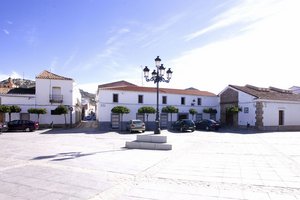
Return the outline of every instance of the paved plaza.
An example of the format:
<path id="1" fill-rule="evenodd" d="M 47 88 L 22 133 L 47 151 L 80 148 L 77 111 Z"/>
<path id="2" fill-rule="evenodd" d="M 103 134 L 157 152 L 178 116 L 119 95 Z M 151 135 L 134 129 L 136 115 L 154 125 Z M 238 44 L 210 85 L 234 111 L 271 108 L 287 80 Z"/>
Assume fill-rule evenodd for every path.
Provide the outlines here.
<path id="1" fill-rule="evenodd" d="M 243 200 L 291 200 L 300 199 L 300 132 L 242 133 L 234 133 L 230 131 L 212 132 L 196 131 L 192 133 L 175 133 L 166 131 L 162 133 L 168 136 L 168 142 L 173 145 L 173 150 L 169 151 L 137 150 L 124 148 L 125 142 L 135 140 L 137 134 L 122 134 L 115 132 L 99 132 L 94 127 L 68 130 L 42 130 L 28 133 L 22 132 L 8 132 L 0 135 L 0 200 L 128 200 Z"/>

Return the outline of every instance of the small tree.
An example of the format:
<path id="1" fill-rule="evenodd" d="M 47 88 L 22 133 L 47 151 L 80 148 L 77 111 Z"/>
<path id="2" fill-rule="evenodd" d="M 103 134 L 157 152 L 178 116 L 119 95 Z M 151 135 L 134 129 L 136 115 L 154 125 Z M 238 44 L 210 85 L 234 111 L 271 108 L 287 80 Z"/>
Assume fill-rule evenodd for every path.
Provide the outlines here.
<path id="1" fill-rule="evenodd" d="M 21 108 L 17 105 L 11 105 L 13 106 L 9 106 L 9 113 L 8 111 L 9 115 L 9 121 L 11 121 L 11 113 L 17 113 L 21 112 Z"/>
<path id="2" fill-rule="evenodd" d="M 138 109 L 138 113 L 141 113 L 146 114 L 147 124 L 147 128 L 148 126 L 148 118 L 149 114 L 154 114 L 156 112 L 155 108 L 148 106 L 143 106 L 145 107 L 141 107 Z"/>
<path id="3" fill-rule="evenodd" d="M 38 123 L 39 121 L 40 114 L 46 114 L 47 112 L 48 111 L 44 108 L 30 108 L 29 110 L 28 108 L 28 113 L 37 114 L 38 116 Z"/>
<path id="4" fill-rule="evenodd" d="M 194 120 L 194 115 L 198 113 L 196 109 L 191 108 L 190 110 L 189 108 L 189 112 L 192 116 L 192 120 Z"/>
<path id="5" fill-rule="evenodd" d="M 174 113 L 178 113 L 178 108 L 177 108 L 174 106 L 165 106 L 167 107 L 163 107 L 162 110 L 163 113 L 170 113 L 171 115 L 171 124 L 172 122 L 172 114 Z"/>
<path id="6" fill-rule="evenodd" d="M 122 124 L 123 118 L 123 114 L 128 114 L 130 111 L 131 110 L 124 106 L 117 106 L 113 108 L 112 108 L 111 112 L 114 113 L 120 114 L 121 118 L 121 127 L 120 127 L 122 131 Z"/>
<path id="7" fill-rule="evenodd" d="M 68 108 L 64 105 L 60 105 L 55 109 L 54 113 L 59 115 L 64 114 L 65 122 L 65 126 L 67 126 L 66 117 L 67 112 L 68 114 Z"/>
<path id="8" fill-rule="evenodd" d="M 6 105 L 0 105 L 0 113 L 9 113 L 10 111 L 10 107 Z"/>
<path id="9" fill-rule="evenodd" d="M 216 114 L 217 112 L 217 110 L 213 108 L 204 108 L 203 111 L 205 113 Z"/>

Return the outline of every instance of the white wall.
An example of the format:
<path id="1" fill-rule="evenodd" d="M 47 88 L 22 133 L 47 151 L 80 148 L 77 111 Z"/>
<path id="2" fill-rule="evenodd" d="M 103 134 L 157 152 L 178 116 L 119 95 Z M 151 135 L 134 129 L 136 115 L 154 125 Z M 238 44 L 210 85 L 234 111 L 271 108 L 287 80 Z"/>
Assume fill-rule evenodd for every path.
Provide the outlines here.
<path id="1" fill-rule="evenodd" d="M 61 89 L 61 93 L 63 96 L 63 104 L 66 105 L 72 105 L 73 97 L 73 81 L 71 80 L 60 80 L 42 79 L 36 79 L 36 103 L 40 105 L 48 105 L 50 104 L 49 100 L 50 96 L 52 93 L 52 87 L 60 87 Z"/>
<path id="2" fill-rule="evenodd" d="M 238 125 L 246 126 L 248 122 L 251 126 L 255 126 L 256 118 L 255 120 L 256 112 L 256 104 L 254 101 L 254 97 L 250 95 L 240 91 L 238 91 L 239 99 L 239 107 L 242 108 L 242 111 L 238 113 Z M 248 113 L 245 113 L 245 108 L 248 108 Z"/>
<path id="3" fill-rule="evenodd" d="M 263 121 L 264 126 L 278 126 L 279 124 L 279 110 L 283 110 L 284 112 L 284 125 L 300 125 L 300 118 L 298 117 L 300 112 L 300 104 L 298 103 L 278 102 L 264 102 L 263 105 L 264 116 Z"/>
<path id="4" fill-rule="evenodd" d="M 0 95 L 2 105 L 9 105 L 9 106 L 13 105 L 17 105 L 21 108 L 21 112 L 19 113 L 12 113 L 11 116 L 11 120 L 15 120 L 20 118 L 20 113 L 28 113 L 27 110 L 35 106 L 35 95 L 19 95 L 11 94 L 8 94 L 4 95 Z M 8 113 L 6 113 L 5 118 L 6 121 L 9 121 L 9 117 Z"/>
<path id="5" fill-rule="evenodd" d="M 123 120 L 126 121 L 136 118 L 136 114 L 139 108 L 143 106 L 151 106 L 156 108 L 156 93 L 144 92 L 125 91 L 109 90 L 99 90 L 97 98 L 98 102 L 97 109 L 97 120 L 102 121 L 111 121 L 111 109 L 116 106 L 125 106 L 130 109 L 130 113 L 124 115 Z M 184 95 L 172 94 L 160 93 L 159 98 L 159 110 L 161 111 L 162 107 L 170 105 L 177 107 L 179 109 L 179 113 L 189 113 L 189 109 L 192 108 L 197 109 L 198 113 L 202 113 L 203 108 L 211 107 L 218 110 L 217 117 L 219 121 L 219 104 L 217 96 L 213 97 L 204 96 Z M 138 104 L 138 95 L 143 95 L 144 104 Z M 117 103 L 113 103 L 113 94 L 118 94 L 119 102 Z M 155 121 L 155 114 L 149 114 L 149 121 Z M 167 96 L 167 104 L 162 104 L 162 96 Z M 202 105 L 200 106 L 197 105 L 197 98 L 202 98 Z M 185 97 L 186 105 L 181 105 L 181 97 Z M 172 120 L 177 119 L 177 114 L 173 114 Z M 190 106 L 194 98 L 195 100 L 195 106 Z M 192 118 L 192 116 L 189 117 Z"/>

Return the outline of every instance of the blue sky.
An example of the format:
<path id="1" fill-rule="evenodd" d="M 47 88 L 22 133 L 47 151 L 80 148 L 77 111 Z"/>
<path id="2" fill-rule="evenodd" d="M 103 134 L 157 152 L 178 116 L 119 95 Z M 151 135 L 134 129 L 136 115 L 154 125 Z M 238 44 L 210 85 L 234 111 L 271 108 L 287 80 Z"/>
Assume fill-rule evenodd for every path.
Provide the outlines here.
<path id="1" fill-rule="evenodd" d="M 1 0 L 0 13 L 0 79 L 23 77 L 27 79 L 32 79 L 43 70 L 50 70 L 57 74 L 73 78 L 80 87 L 86 91 L 95 92 L 99 84 L 121 80 L 125 80 L 140 85 L 155 86 L 142 80 L 142 69 L 146 64 L 150 69 L 154 69 L 154 60 L 156 56 L 160 56 L 165 67 L 170 67 L 174 71 L 170 84 L 162 83 L 161 87 L 183 88 L 193 87 L 218 94 L 222 90 L 229 84 L 241 85 L 250 84 L 263 87 L 271 86 L 285 88 L 300 84 L 298 73 L 300 64 L 299 54 L 300 50 L 300 0 L 294 0 L 183 0 L 50 0 Z"/>

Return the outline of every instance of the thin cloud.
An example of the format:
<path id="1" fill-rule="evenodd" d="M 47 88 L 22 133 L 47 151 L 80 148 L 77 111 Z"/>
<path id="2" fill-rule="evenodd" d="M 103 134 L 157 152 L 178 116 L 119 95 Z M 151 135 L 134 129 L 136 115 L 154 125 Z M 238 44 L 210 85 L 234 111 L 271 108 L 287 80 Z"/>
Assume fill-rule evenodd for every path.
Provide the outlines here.
<path id="1" fill-rule="evenodd" d="M 118 30 L 117 31 L 117 32 L 110 37 L 106 42 L 106 45 L 110 45 L 119 39 L 125 34 L 130 32 L 130 29 L 128 28 L 122 28 Z"/>
<path id="2" fill-rule="evenodd" d="M 251 23 L 254 23 L 259 20 L 263 19 L 274 12 L 274 7 L 281 1 L 275 0 L 267 0 L 263 1 L 257 0 L 245 0 L 243 1 L 239 1 L 235 6 L 224 12 L 212 19 L 211 25 L 193 33 L 189 34 L 184 37 L 185 41 L 189 41 L 199 37 L 207 33 L 231 26 L 236 25 L 242 25 L 243 29 L 246 30 L 245 26 L 251 25 Z"/>
<path id="3" fill-rule="evenodd" d="M 171 65 L 175 66 L 172 81 L 174 87 L 184 86 L 187 87 L 192 86 L 217 93 L 221 91 L 227 84 L 235 84 L 240 85 L 251 84 L 259 86 L 267 87 L 271 85 L 281 88 L 288 88 L 294 85 L 299 85 L 297 73 L 292 73 L 300 64 L 297 53 L 300 51 L 300 27 L 297 21 L 300 17 L 300 13 L 298 11 L 300 7 L 300 2 L 296 1 L 276 1 L 276 4 L 268 4 L 264 3 L 265 10 L 261 4 L 257 9 L 258 13 L 250 11 L 243 16 L 244 20 L 246 15 L 250 20 L 258 19 L 244 34 L 222 40 L 218 40 L 205 46 L 193 49 L 185 52 L 177 59 L 171 60 Z M 237 21 L 235 15 L 230 22 Z M 183 82 L 182 77 L 190 77 Z M 231 24 L 223 22 L 219 24 Z M 251 12 L 255 16 L 250 16 Z"/>
<path id="4" fill-rule="evenodd" d="M 6 35 L 10 35 L 10 33 L 7 29 L 3 29 L 3 31 Z"/>

